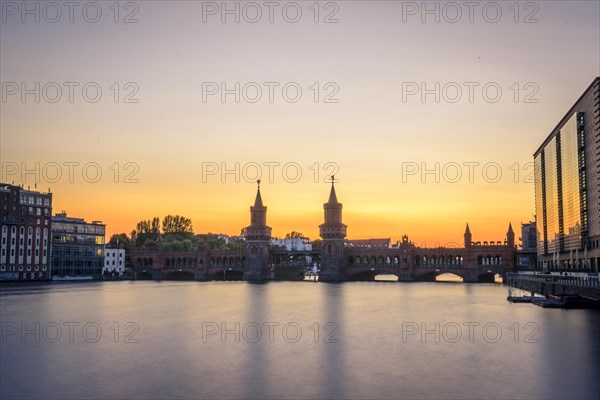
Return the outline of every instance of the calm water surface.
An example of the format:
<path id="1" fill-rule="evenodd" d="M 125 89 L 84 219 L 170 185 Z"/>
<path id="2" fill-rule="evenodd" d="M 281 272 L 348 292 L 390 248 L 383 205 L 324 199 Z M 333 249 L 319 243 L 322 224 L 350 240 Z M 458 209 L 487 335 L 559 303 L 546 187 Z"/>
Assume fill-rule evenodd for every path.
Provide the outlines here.
<path id="1" fill-rule="evenodd" d="M 310 398 L 533 399 L 596 399 L 600 397 L 600 313 L 596 311 L 543 309 L 529 304 L 508 304 L 506 286 L 490 284 L 412 283 L 373 282 L 334 284 L 303 282 L 271 282 L 263 285 L 240 282 L 135 282 L 77 283 L 6 286 L 0 287 L 0 318 L 3 326 L 0 347 L 0 398 L 93 398 L 154 399 L 177 398 Z"/>

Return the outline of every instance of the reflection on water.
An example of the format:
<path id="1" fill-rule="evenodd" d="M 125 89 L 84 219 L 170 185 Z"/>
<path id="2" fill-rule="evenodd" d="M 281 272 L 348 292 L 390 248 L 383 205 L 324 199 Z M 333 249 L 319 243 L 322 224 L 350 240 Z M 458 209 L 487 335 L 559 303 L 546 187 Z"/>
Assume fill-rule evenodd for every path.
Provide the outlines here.
<path id="1" fill-rule="evenodd" d="M 487 284 L 363 282 L 336 284 L 304 282 L 271 282 L 265 285 L 236 282 L 110 282 L 3 286 L 0 290 L 2 333 L 0 365 L 0 398 L 293 398 L 571 398 L 596 398 L 600 388 L 600 331 L 598 311 L 545 309 L 526 304 L 512 304 L 506 301 L 506 286 Z"/>

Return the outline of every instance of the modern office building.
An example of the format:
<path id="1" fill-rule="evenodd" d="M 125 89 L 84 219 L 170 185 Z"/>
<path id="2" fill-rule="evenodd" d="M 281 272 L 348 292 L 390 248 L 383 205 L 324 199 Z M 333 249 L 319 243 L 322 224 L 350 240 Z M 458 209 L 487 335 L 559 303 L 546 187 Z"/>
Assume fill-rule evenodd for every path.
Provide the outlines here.
<path id="1" fill-rule="evenodd" d="M 52 206 L 52 194 L 34 191 L 10 184 L 0 183 L 0 280 L 29 280 L 50 279 L 50 259 L 51 245 L 50 241 Z"/>
<path id="2" fill-rule="evenodd" d="M 538 268 L 548 271 L 577 271 L 597 272 L 600 264 L 600 135 L 600 78 L 597 77 L 590 85 L 556 126 L 534 154 L 535 176 L 535 200 L 537 235 L 537 258 Z"/>
<path id="3" fill-rule="evenodd" d="M 87 222 L 81 218 L 68 217 L 66 212 L 61 212 L 52 217 L 52 278 L 91 278 L 101 276 L 104 264 L 105 226 L 99 221 Z"/>

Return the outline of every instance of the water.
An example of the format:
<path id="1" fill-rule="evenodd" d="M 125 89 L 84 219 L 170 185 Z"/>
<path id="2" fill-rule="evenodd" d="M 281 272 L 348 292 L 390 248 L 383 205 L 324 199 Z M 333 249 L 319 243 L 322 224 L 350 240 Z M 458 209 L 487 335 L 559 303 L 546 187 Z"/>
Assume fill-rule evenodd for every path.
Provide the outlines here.
<path id="1" fill-rule="evenodd" d="M 0 289 L 0 314 L 3 335 L 0 350 L 0 398 L 125 398 L 129 399 L 202 398 L 332 398 L 509 399 L 594 399 L 600 395 L 600 312 L 587 310 L 543 309 L 530 304 L 512 304 L 506 301 L 507 287 L 491 284 L 373 282 L 334 284 L 303 282 L 271 282 L 263 285 L 240 282 L 135 282 L 74 283 L 4 286 Z"/>

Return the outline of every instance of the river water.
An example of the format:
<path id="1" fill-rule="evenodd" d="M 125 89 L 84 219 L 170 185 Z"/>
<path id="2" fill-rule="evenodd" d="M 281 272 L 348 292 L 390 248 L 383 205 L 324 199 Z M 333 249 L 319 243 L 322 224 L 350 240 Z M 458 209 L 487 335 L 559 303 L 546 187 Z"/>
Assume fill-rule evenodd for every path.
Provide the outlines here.
<path id="1" fill-rule="evenodd" d="M 435 399 L 592 399 L 600 396 L 600 315 L 599 311 L 543 309 L 530 304 L 512 304 L 506 301 L 507 287 L 495 284 L 362 282 L 335 284 L 304 282 L 270 282 L 264 285 L 239 282 L 128 282 L 54 283 L 34 285 L 3 285 L 0 289 L 0 317 L 2 324 L 0 360 L 0 398 L 80 399 L 251 398 Z"/>

